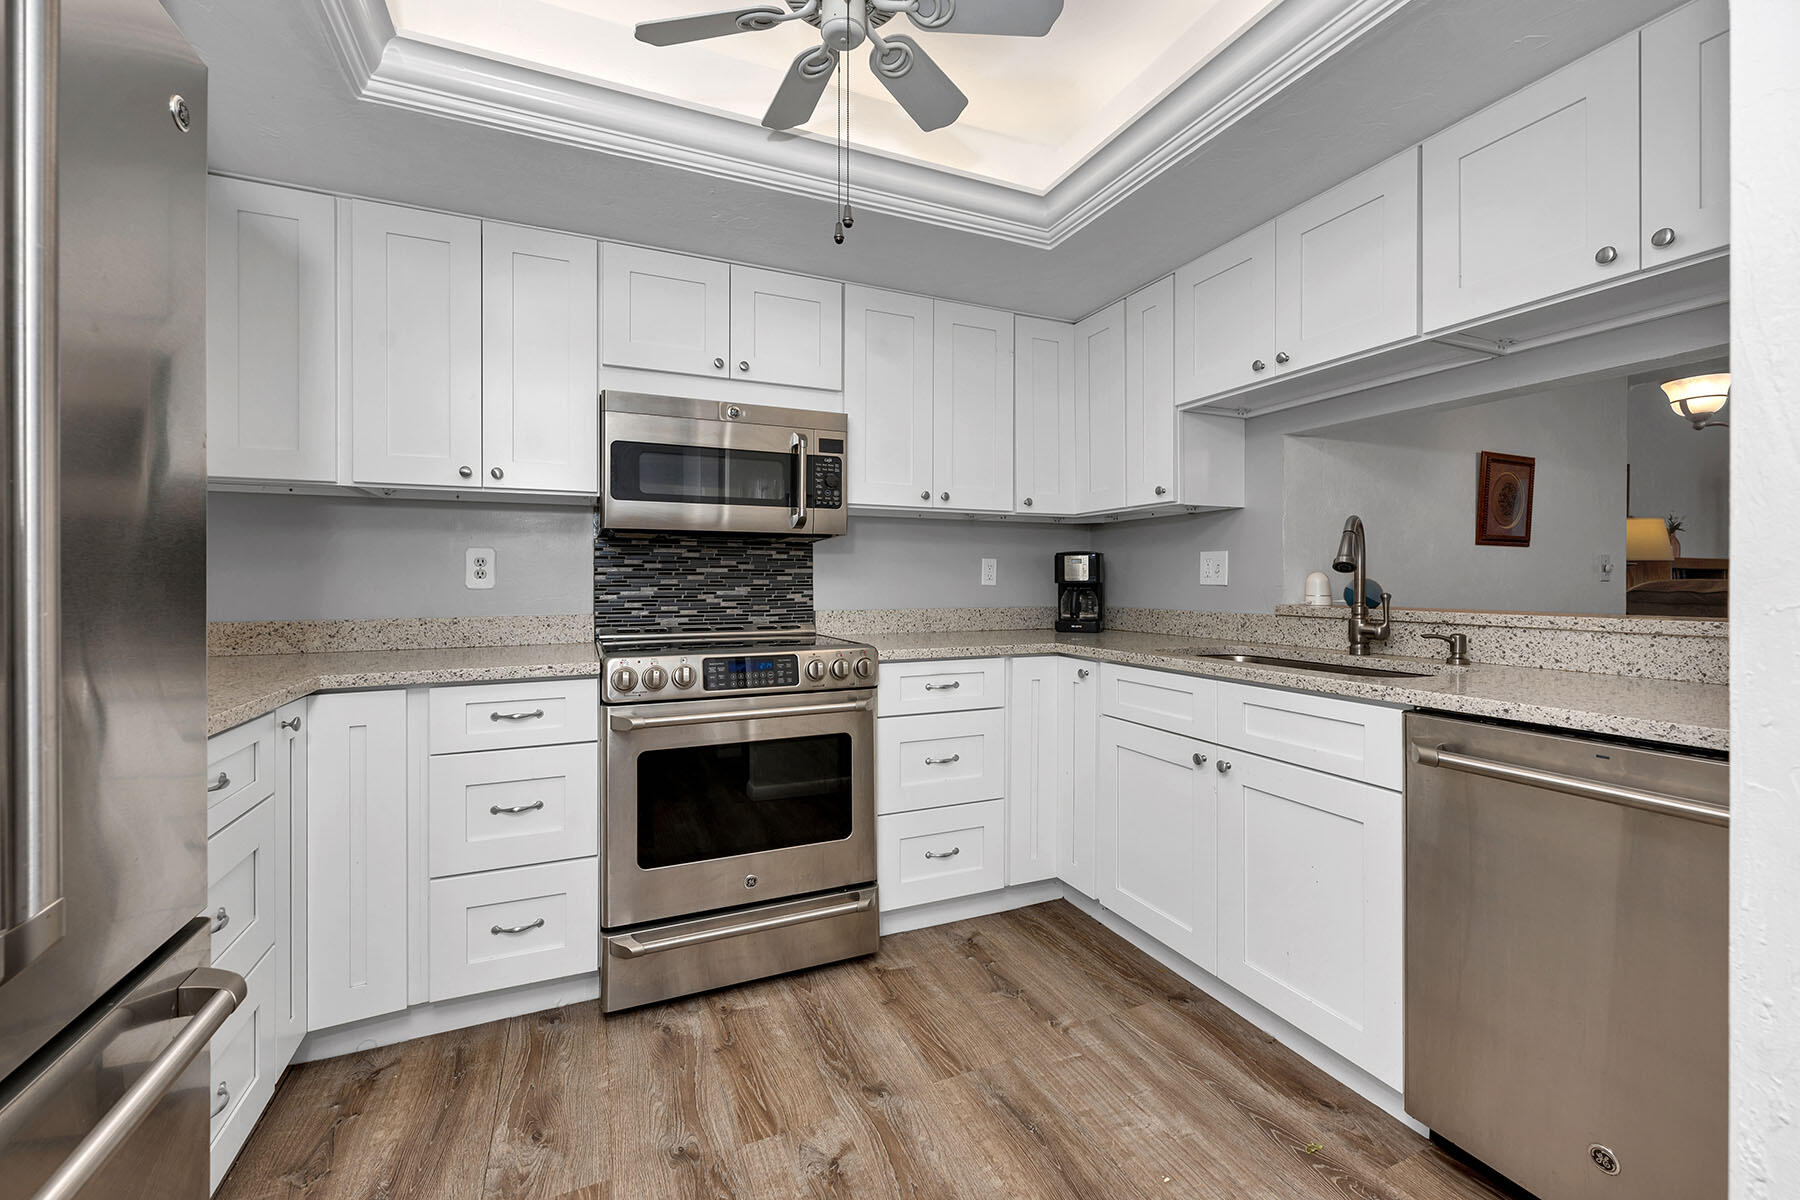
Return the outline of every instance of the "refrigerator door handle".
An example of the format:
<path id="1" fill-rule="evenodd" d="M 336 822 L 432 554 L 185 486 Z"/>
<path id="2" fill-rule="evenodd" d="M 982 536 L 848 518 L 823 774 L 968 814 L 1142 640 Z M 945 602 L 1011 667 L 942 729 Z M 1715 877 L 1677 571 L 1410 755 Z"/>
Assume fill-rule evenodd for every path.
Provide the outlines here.
<path id="1" fill-rule="evenodd" d="M 33 1200 L 74 1200 L 149 1114 L 247 996 L 247 982 L 235 973 L 210 967 L 197 969 L 188 975 L 176 989 L 176 1016 L 192 1016 L 190 1021 L 102 1119 L 87 1134 L 71 1154 L 37 1192 Z"/>

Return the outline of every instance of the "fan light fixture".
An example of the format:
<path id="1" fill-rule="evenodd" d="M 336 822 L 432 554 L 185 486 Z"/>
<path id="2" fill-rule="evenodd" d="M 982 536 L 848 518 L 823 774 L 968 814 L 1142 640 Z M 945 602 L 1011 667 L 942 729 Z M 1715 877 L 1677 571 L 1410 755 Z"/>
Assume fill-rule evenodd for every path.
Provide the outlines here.
<path id="1" fill-rule="evenodd" d="M 1727 404 L 1732 376 L 1728 373 L 1717 374 L 1691 377 L 1662 383 L 1661 387 L 1668 399 L 1672 411 L 1691 422 L 1696 431 L 1711 427 L 1727 427 L 1727 422 L 1711 419 Z"/>
<path id="2" fill-rule="evenodd" d="M 836 241 L 841 244 L 853 221 L 849 192 L 849 97 L 846 71 L 838 73 L 841 56 L 869 42 L 871 70 L 903 110 L 926 132 L 942 128 L 958 119 L 969 100 L 911 37 L 881 34 L 880 29 L 895 17 L 904 13 L 919 28 L 934 32 L 1018 36 L 1044 36 L 1064 10 L 1064 0 L 785 0 L 786 8 L 767 3 L 741 9 L 640 23 L 636 28 L 636 39 L 655 46 L 669 46 L 742 32 L 758 32 L 797 20 L 818 28 L 820 43 L 803 50 L 791 63 L 761 124 L 770 129 L 789 130 L 809 122 L 833 75 L 838 75 Z"/>

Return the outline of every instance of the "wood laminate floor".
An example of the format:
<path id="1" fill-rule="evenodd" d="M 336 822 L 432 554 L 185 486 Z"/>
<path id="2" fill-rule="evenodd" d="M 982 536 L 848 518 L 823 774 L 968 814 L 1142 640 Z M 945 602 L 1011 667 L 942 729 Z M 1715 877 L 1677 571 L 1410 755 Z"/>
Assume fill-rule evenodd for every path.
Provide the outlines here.
<path id="1" fill-rule="evenodd" d="M 1504 1194 L 1064 901 L 885 938 L 879 956 L 604 1018 L 595 1004 L 575 1005 L 291 1069 L 217 1195 L 222 1200 L 658 1200 L 672 1198 L 1199 1197 L 1209 1200 L 1500 1200 Z"/>

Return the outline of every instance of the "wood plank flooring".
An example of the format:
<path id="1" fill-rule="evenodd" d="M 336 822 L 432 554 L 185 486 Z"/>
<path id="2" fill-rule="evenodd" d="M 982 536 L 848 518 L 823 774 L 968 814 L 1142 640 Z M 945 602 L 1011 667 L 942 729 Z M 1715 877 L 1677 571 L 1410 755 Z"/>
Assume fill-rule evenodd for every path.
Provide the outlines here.
<path id="1" fill-rule="evenodd" d="M 974 1197 L 1068 1198 L 1189 1197 L 1221 1200 L 1503 1200 L 1503 1193 L 1063 901 L 886 938 L 879 956 L 605 1018 L 585 1003 L 291 1069 L 217 1195 L 222 1200 L 752 1200 Z"/>

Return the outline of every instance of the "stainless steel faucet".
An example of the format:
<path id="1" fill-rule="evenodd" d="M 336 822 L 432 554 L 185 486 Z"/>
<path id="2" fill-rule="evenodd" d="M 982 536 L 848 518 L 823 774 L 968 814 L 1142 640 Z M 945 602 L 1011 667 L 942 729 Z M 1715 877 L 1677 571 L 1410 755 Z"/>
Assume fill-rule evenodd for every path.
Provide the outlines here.
<path id="1" fill-rule="evenodd" d="M 1348 620 L 1349 652 L 1353 655 L 1368 655 L 1372 643 L 1387 641 L 1390 633 L 1391 597 L 1386 591 L 1381 594 L 1381 618 L 1371 622 L 1366 597 L 1366 536 L 1361 516 L 1351 515 L 1346 522 L 1332 567 L 1337 571 L 1351 573 L 1353 593 Z"/>

